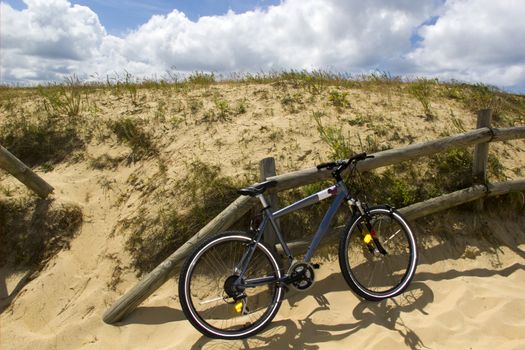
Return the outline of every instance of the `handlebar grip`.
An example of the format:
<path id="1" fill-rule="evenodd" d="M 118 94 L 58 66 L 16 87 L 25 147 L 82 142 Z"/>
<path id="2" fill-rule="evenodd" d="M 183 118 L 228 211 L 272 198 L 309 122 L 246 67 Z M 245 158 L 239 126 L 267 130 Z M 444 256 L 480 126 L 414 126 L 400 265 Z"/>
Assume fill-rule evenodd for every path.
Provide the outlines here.
<path id="1" fill-rule="evenodd" d="M 325 162 L 327 163 L 322 163 L 316 166 L 317 169 L 320 170 L 326 168 L 333 167 L 337 165 L 335 162 Z"/>
<path id="2" fill-rule="evenodd" d="M 364 152 L 355 155 L 351 157 L 350 157 L 349 161 L 350 163 L 354 161 L 360 161 L 366 159 L 367 155 L 366 152 Z"/>

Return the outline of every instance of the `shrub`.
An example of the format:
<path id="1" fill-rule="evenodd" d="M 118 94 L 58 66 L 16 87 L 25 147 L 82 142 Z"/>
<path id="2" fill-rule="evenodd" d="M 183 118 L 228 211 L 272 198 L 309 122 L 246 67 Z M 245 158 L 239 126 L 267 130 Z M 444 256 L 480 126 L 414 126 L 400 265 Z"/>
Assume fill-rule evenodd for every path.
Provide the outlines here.
<path id="1" fill-rule="evenodd" d="M 312 115 L 317 125 L 317 129 L 320 135 L 322 141 L 326 143 L 330 147 L 331 151 L 330 159 L 345 159 L 349 157 L 352 151 L 351 150 L 349 139 L 343 134 L 341 126 L 340 128 L 324 126 L 321 121 L 322 113 L 318 112 L 314 112 Z"/>
<path id="2" fill-rule="evenodd" d="M 436 80 L 419 79 L 409 84 L 409 91 L 421 104 L 424 110 L 426 120 L 433 120 L 435 117 L 431 111 L 430 98 L 432 95 L 432 91 L 437 82 Z"/>
<path id="3" fill-rule="evenodd" d="M 132 233 L 126 242 L 126 249 L 132 254 L 132 263 L 139 273 L 149 271 L 161 262 L 219 213 L 238 196 L 236 190 L 243 186 L 240 182 L 220 174 L 219 166 L 208 165 L 199 161 L 189 164 L 190 171 L 187 176 L 162 191 L 177 195 L 179 205 L 175 209 L 171 203 L 162 204 L 157 213 L 149 213 L 150 203 L 144 203 L 144 207 L 132 218 L 124 220 L 121 224 Z M 247 221 L 241 226 L 247 229 Z"/>
<path id="4" fill-rule="evenodd" d="M 339 109 L 347 108 L 351 106 L 347 99 L 349 93 L 345 92 L 340 92 L 336 90 L 332 90 L 329 94 L 329 100 L 332 104 L 334 106 Z"/>
<path id="5" fill-rule="evenodd" d="M 63 161 L 73 150 L 84 148 L 84 142 L 79 135 L 79 127 L 74 123 L 70 123 L 68 118 L 64 116 L 56 116 L 45 114 L 40 114 L 32 116 L 22 112 L 20 115 L 8 115 L 4 120 L 0 128 L 0 143 L 23 162 L 30 166 L 40 165 L 47 162 L 56 163 Z"/>
<path id="6" fill-rule="evenodd" d="M 131 156 L 133 160 L 137 160 L 147 156 L 149 156 L 157 154 L 157 150 L 153 142 L 152 137 L 149 132 L 146 131 L 141 120 L 127 117 L 125 118 L 108 122 L 109 127 L 117 137 L 118 140 L 127 144 L 131 148 L 132 152 Z"/>
<path id="7" fill-rule="evenodd" d="M 212 73 L 198 72 L 198 71 L 193 73 L 186 78 L 186 81 L 191 84 L 200 85 L 210 85 L 215 83 L 216 82 L 215 75 Z"/>
<path id="8" fill-rule="evenodd" d="M 82 100 L 82 92 L 84 87 L 78 79 L 79 78 L 73 77 L 66 79 L 65 84 L 51 85 L 45 88 L 39 87 L 39 93 L 44 99 L 44 108 L 49 115 L 56 116 L 67 116 L 71 118 L 79 117 L 84 108 L 85 104 Z"/>

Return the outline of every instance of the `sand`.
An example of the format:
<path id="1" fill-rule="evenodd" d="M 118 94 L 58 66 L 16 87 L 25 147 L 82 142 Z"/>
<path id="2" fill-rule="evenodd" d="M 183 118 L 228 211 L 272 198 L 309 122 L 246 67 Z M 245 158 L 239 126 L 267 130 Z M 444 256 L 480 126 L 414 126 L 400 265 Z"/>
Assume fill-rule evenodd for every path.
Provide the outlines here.
<path id="1" fill-rule="evenodd" d="M 102 322 L 103 311 L 138 282 L 124 247 L 128 237 L 117 229 L 120 220 L 134 214 L 142 204 L 148 203 L 150 212 L 158 211 L 157 201 L 176 202 L 174 197 L 159 198 L 129 181 L 132 175 L 147 182 L 156 177 L 159 167 L 154 159 L 120 165 L 115 169 L 93 169 L 88 162 L 101 155 L 120 156 L 129 151 L 112 138 L 88 144 L 84 161 L 58 164 L 51 172 L 37 171 L 56 188 L 55 197 L 57 201 L 73 202 L 83 208 L 84 224 L 68 250 L 61 251 L 37 274 L 28 279 L 26 271 L 0 270 L 0 306 L 10 303 L 0 314 L 0 349 L 349 349 L 525 349 L 525 223 L 502 229 L 500 221 L 491 222 L 490 231 L 506 243 L 486 249 L 487 243 L 470 240 L 470 246 L 455 247 L 456 242 L 448 232 L 444 244 L 421 247 L 421 260 L 414 282 L 406 293 L 391 300 L 375 303 L 362 301 L 350 291 L 340 274 L 337 261 L 324 261 L 318 273 L 318 282 L 305 294 L 290 293 L 272 324 L 261 334 L 245 341 L 221 341 L 205 338 L 192 327 L 181 311 L 177 296 L 177 280 L 169 280 L 119 325 L 108 325 Z M 313 106 L 296 113 L 286 112 L 280 102 L 285 93 L 295 93 L 259 85 L 231 87 L 224 91 L 195 91 L 186 96 L 158 97 L 167 100 L 171 111 L 177 102 L 188 104 L 192 95 L 199 97 L 220 93 L 233 104 L 244 97 L 249 101 L 247 113 L 211 126 L 201 121 L 166 129 L 151 125 L 170 179 L 181 179 L 192 160 L 221 165 L 222 173 L 232 176 L 256 174 L 258 161 L 269 155 L 276 157 L 279 173 L 310 167 L 328 158 L 329 148 L 321 142 L 312 114 L 320 110 L 326 113 L 322 122 L 335 128 L 342 124 L 344 135 L 353 135 L 352 144 L 355 149 L 370 134 L 382 146 L 395 147 L 460 132 L 451 126 L 451 117 L 459 116 L 468 130 L 475 126 L 475 116 L 455 103 L 432 103 L 438 119 L 430 124 L 420 117 L 421 107 L 412 99 L 350 90 L 351 110 L 340 113 L 325 103 L 327 93 Z M 101 117 L 114 118 L 131 115 L 146 119 L 153 117 L 157 102 L 151 93 L 142 108 L 144 113 L 132 111 L 128 100 L 101 95 L 97 108 Z M 491 145 L 491 151 L 498 154 L 508 178 L 518 178 L 525 163 L 525 140 L 519 140 L 500 145 Z M 20 188 L 11 177 L 2 177 L 2 184 L 17 194 Z M 366 119 L 366 125 L 350 125 L 349 120 Z M 407 138 L 397 139 L 394 130 Z M 212 104 L 210 96 L 204 110 Z M 271 97 L 264 99 L 261 90 Z M 308 96 L 303 92 L 304 104 Z"/>
<path id="2" fill-rule="evenodd" d="M 85 229 L 69 251 L 62 252 L 43 273 L 24 287 L 9 308 L 0 315 L 0 349 L 271 349 L 334 349 L 349 348 L 372 349 L 522 349 L 525 345 L 525 293 L 525 264 L 524 243 L 512 250 L 503 246 L 495 252 L 476 251 L 475 258 L 470 254 L 443 260 L 444 255 L 453 255 L 454 249 L 448 243 L 423 251 L 417 274 L 408 291 L 398 297 L 377 303 L 362 301 L 349 290 L 339 271 L 337 261 L 331 260 L 323 261 L 314 287 L 305 293 L 289 292 L 276 318 L 264 332 L 247 340 L 229 341 L 207 339 L 196 331 L 184 317 L 178 302 L 175 279 L 169 281 L 119 325 L 105 325 L 100 317 L 112 301 L 135 282 L 133 275 L 128 275 L 115 293 L 107 289 L 107 276 L 111 269 L 111 259 L 92 256 L 89 252 L 93 247 L 93 233 Z M 471 247 L 466 251 L 473 251 L 479 248 Z"/>

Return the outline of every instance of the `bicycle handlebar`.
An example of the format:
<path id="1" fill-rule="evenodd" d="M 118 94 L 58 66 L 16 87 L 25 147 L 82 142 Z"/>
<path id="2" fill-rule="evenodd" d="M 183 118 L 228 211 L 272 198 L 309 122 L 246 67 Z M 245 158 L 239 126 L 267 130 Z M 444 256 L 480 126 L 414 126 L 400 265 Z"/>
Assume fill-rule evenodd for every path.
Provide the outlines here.
<path id="1" fill-rule="evenodd" d="M 337 167 L 336 171 L 340 172 L 353 163 L 358 163 L 356 162 L 361 161 L 368 158 L 374 158 L 373 154 L 368 156 L 366 152 L 363 152 L 355 155 L 346 160 L 339 160 L 330 162 L 322 163 L 316 166 L 318 170 L 325 169 L 325 168 L 332 169 Z"/>
<path id="2" fill-rule="evenodd" d="M 373 158 L 375 156 L 367 156 L 367 153 L 365 152 L 361 153 L 360 153 L 356 155 L 355 155 L 348 160 L 348 163 L 351 163 L 353 161 L 357 162 L 365 159 L 368 157 L 372 157 Z"/>
<path id="3" fill-rule="evenodd" d="M 331 168 L 336 166 L 337 165 L 336 162 L 325 162 L 327 163 L 322 163 L 316 166 L 318 170 L 320 170 L 326 168 Z"/>

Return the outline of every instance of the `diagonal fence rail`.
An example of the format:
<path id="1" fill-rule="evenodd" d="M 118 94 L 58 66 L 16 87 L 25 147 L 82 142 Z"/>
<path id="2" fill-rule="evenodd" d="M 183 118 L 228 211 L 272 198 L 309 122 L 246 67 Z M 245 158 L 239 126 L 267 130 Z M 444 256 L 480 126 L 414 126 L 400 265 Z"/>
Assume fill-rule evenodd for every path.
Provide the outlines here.
<path id="1" fill-rule="evenodd" d="M 54 188 L 50 185 L 47 182 L 37 175 L 28 167 L 5 148 L 0 145 L 0 168 L 4 169 L 37 194 L 42 198 L 46 198 L 49 194 L 53 192 Z"/>
<path id="2" fill-rule="evenodd" d="M 240 196 L 182 246 L 173 253 L 131 289 L 114 303 L 103 315 L 104 322 L 111 324 L 118 322 L 131 312 L 172 276 L 176 269 L 177 264 L 190 252 L 192 248 L 206 237 L 224 230 L 229 227 L 251 209 L 257 203 L 250 197 Z M 464 133 L 422 143 L 413 144 L 405 147 L 375 153 L 374 158 L 365 160 L 359 163 L 359 170 L 365 171 L 446 151 L 452 148 L 465 147 L 499 141 L 505 141 L 525 138 L 525 126 L 506 128 L 492 128 L 488 126 Z M 477 184 L 471 187 L 422 202 L 400 209 L 409 219 L 413 219 L 424 216 L 468 202 L 489 196 L 499 195 L 513 191 L 525 192 L 525 179 L 493 184 Z M 285 174 L 267 177 L 267 180 L 274 180 L 278 182 L 273 191 L 278 192 L 329 179 L 332 174 L 327 170 L 319 170 L 315 167 Z M 478 112 L 478 119 L 487 113 L 491 113 L 489 109 Z"/>

